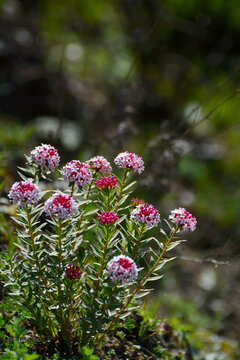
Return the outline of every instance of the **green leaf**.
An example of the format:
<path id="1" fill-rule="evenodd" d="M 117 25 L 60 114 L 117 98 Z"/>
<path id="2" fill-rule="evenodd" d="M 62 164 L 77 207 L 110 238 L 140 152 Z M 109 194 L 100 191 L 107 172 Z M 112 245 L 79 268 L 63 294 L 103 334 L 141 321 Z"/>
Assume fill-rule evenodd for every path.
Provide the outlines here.
<path id="1" fill-rule="evenodd" d="M 185 242 L 187 241 L 185 240 L 179 240 L 174 242 L 169 245 L 166 251 L 170 251 L 171 250 L 180 244 L 180 243 Z"/>
<path id="2" fill-rule="evenodd" d="M 124 187 L 123 192 L 125 192 L 131 188 L 131 187 L 137 183 L 137 181 L 132 181 L 129 185 L 125 186 Z"/>

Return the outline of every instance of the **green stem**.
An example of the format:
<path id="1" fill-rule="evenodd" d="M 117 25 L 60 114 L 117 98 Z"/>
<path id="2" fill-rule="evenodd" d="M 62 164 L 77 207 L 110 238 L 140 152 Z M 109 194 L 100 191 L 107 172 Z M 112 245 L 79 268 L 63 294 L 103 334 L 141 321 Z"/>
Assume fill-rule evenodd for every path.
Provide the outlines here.
<path id="1" fill-rule="evenodd" d="M 115 286 L 113 287 L 108 301 L 108 305 L 107 303 L 102 310 L 102 313 L 99 319 L 97 320 L 100 321 L 101 321 L 104 315 L 104 314 L 110 305 L 111 303 L 111 301 L 116 290 L 117 289 L 117 285 L 113 285 Z M 93 333 L 94 335 L 94 333 L 97 328 L 97 326 L 98 322 L 96 322 L 94 327 L 92 331 L 89 334 L 86 339 L 86 343 L 90 338 Z"/>
<path id="2" fill-rule="evenodd" d="M 37 315 L 34 310 L 34 309 L 29 302 L 25 301 L 27 302 L 24 301 L 25 306 L 27 307 L 32 314 L 36 320 L 37 323 L 39 327 L 40 328 L 45 329 L 47 333 L 48 331 L 48 330 L 44 324 L 43 324 L 41 320 Z M 14 274 L 17 281 L 18 285 L 22 292 L 24 296 L 24 299 L 27 299 L 27 294 L 24 287 L 23 287 L 16 271 L 14 268 L 12 263 L 10 259 L 10 264 L 13 275 Z M 40 339 L 43 343 L 43 339 L 41 335 L 39 334 Z"/>
<path id="3" fill-rule="evenodd" d="M 132 259 L 134 259 L 137 253 L 140 243 L 140 242 L 145 226 L 144 222 L 141 226 L 138 238 L 136 242 L 136 243 L 132 257 Z"/>
<path id="4" fill-rule="evenodd" d="M 90 183 L 87 191 L 85 200 L 88 201 L 90 194 L 91 189 L 95 179 L 96 174 L 96 170 L 93 175 L 92 181 Z M 84 215 L 87 205 L 87 204 L 86 202 L 83 206 L 81 217 L 80 216 L 79 222 L 77 227 L 77 231 L 79 231 L 83 220 Z"/>
<path id="5" fill-rule="evenodd" d="M 58 292 L 59 310 L 60 323 L 61 327 L 61 333 L 64 338 L 65 332 L 64 323 L 62 305 L 62 301 L 61 284 L 61 280 L 60 282 L 61 276 L 61 272 L 62 254 L 62 248 L 61 250 L 62 242 L 62 222 L 63 221 L 59 220 L 58 235 L 58 265 L 57 269 L 58 275 L 58 284 L 57 282 Z"/>
<path id="6" fill-rule="evenodd" d="M 107 233 L 106 240 L 103 251 L 103 255 L 101 263 L 101 267 L 99 272 L 96 286 L 95 291 L 92 302 L 92 306 L 94 306 L 94 302 L 97 296 L 100 283 L 100 282 L 104 268 L 106 256 L 107 252 L 108 244 L 110 240 L 109 231 L 108 231 L 109 229 L 107 225 Z"/>
<path id="7" fill-rule="evenodd" d="M 73 196 L 74 192 L 75 183 L 73 183 L 71 189 L 71 196 Z"/>
<path id="8" fill-rule="evenodd" d="M 114 210 L 114 212 L 117 212 L 119 205 L 120 199 L 121 201 L 122 194 L 124 187 L 127 177 L 127 175 L 129 171 L 129 169 L 126 169 L 124 173 L 123 180 L 122 180 L 120 189 L 119 194 L 116 201 L 116 206 Z"/>
<path id="9" fill-rule="evenodd" d="M 106 240 L 103 251 L 103 256 L 102 258 L 100 271 L 99 271 L 96 285 L 95 290 L 91 304 L 92 308 L 94 307 L 94 303 L 96 298 L 97 297 L 99 288 L 100 282 L 104 268 L 106 256 L 108 244 L 110 239 L 108 230 L 108 226 L 107 228 L 107 231 Z M 81 344 L 83 336 L 83 331 L 80 338 L 79 344 Z M 100 259 L 98 259 L 98 262 L 100 262 Z M 87 338 L 88 340 L 89 336 L 89 334 Z"/>
<path id="10" fill-rule="evenodd" d="M 108 199 L 107 204 L 107 212 L 109 212 L 110 204 L 110 191 L 108 188 L 108 192 L 107 201 Z"/>
<path id="11" fill-rule="evenodd" d="M 34 182 L 35 183 L 37 179 L 38 168 L 36 168 L 34 175 L 33 183 Z"/>
<path id="12" fill-rule="evenodd" d="M 35 243 L 34 238 L 33 230 L 32 226 L 31 215 L 27 204 L 26 206 L 26 213 L 27 215 L 29 232 L 29 236 L 31 240 L 33 250 L 35 259 L 38 267 L 40 277 L 46 289 L 48 289 L 48 285 L 46 280 L 44 277 L 40 261 L 39 260 Z M 50 325 L 52 328 L 54 334 L 54 327 L 51 320 L 50 316 L 48 314 L 45 304 L 43 300 L 42 304 L 45 315 L 48 320 L 49 317 L 50 321 Z M 51 294 L 46 290 L 48 296 L 51 303 L 53 304 L 53 300 Z"/>
<path id="13" fill-rule="evenodd" d="M 70 354 L 72 357 L 73 355 L 72 347 L 71 336 L 71 326 L 70 322 L 71 314 L 71 310 L 72 294 L 72 280 L 71 283 L 69 292 L 69 296 L 68 313 L 68 317 L 67 321 L 68 325 L 67 324 L 68 328 L 68 343 Z"/>
<path id="14" fill-rule="evenodd" d="M 99 341 L 101 341 L 107 334 L 112 327 L 119 319 L 122 314 L 123 314 L 127 307 L 131 302 L 137 293 L 145 283 L 146 281 L 153 272 L 163 258 L 170 244 L 178 230 L 177 226 L 174 231 L 173 231 L 164 248 L 161 254 L 152 267 L 140 282 L 127 301 L 123 307 L 118 313 L 118 314 L 115 318 L 115 319 L 110 322 L 105 332 L 100 336 Z"/>

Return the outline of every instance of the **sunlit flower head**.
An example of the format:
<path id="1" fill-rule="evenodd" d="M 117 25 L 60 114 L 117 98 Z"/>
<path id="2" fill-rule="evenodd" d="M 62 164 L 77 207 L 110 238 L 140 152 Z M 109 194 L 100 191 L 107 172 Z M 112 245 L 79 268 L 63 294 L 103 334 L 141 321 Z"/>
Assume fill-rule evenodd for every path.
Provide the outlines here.
<path id="1" fill-rule="evenodd" d="M 169 218 L 172 222 L 178 225 L 185 231 L 189 231 L 189 230 L 193 231 L 196 229 L 196 225 L 197 223 L 196 218 L 191 215 L 185 208 L 180 208 L 173 210 L 170 215 Z"/>
<path id="2" fill-rule="evenodd" d="M 79 279 L 81 276 L 83 272 L 84 271 L 80 270 L 79 266 L 75 265 L 68 265 L 68 266 L 64 271 L 64 277 L 71 279 Z"/>
<path id="3" fill-rule="evenodd" d="M 27 180 L 25 181 L 15 182 L 12 186 L 8 196 L 13 203 L 21 208 L 27 205 L 32 205 L 38 203 L 40 199 L 40 190 L 36 184 L 31 181 L 33 180 Z"/>
<path id="4" fill-rule="evenodd" d="M 142 158 L 135 154 L 127 151 L 117 155 L 117 156 L 114 160 L 115 164 L 119 167 L 122 168 L 129 169 L 140 174 L 144 171 L 144 163 Z"/>
<path id="5" fill-rule="evenodd" d="M 134 207 L 135 206 L 141 205 L 145 203 L 143 199 L 133 198 L 131 199 L 131 203 Z"/>
<path id="6" fill-rule="evenodd" d="M 138 276 L 138 272 L 137 267 L 134 261 L 134 260 L 127 256 L 123 255 L 119 255 L 112 258 L 107 264 L 107 271 L 109 276 L 113 282 L 119 282 L 122 284 L 126 284 L 130 282 L 132 282 L 136 280 Z"/>
<path id="7" fill-rule="evenodd" d="M 78 160 L 72 160 L 72 161 L 68 163 L 63 167 L 62 172 L 65 181 L 69 181 L 69 183 L 76 183 L 79 187 L 83 187 L 87 185 L 91 182 L 92 178 L 92 174 L 90 169 L 90 165 L 86 163 L 82 163 Z"/>
<path id="8" fill-rule="evenodd" d="M 92 158 L 87 162 L 90 164 L 91 168 L 95 170 L 97 172 L 99 172 L 103 174 L 111 174 L 112 168 L 109 162 L 102 156 L 96 156 Z"/>
<path id="9" fill-rule="evenodd" d="M 55 217 L 59 218 L 58 219 L 58 220 L 67 219 L 71 218 L 77 211 L 78 209 L 77 203 L 75 201 L 71 196 L 72 195 L 68 195 L 60 193 L 54 193 L 45 203 L 45 205 L 44 210 L 48 216 Z"/>
<path id="10" fill-rule="evenodd" d="M 140 205 L 139 205 L 132 211 L 131 216 L 131 220 L 144 224 L 149 228 L 153 226 L 157 226 L 159 224 L 160 220 L 160 215 L 158 211 L 152 205 L 146 204 L 142 204 Z"/>
<path id="11" fill-rule="evenodd" d="M 118 214 L 113 212 L 107 212 L 104 211 L 100 214 L 98 214 L 98 218 L 100 222 L 104 225 L 110 225 L 115 223 L 118 219 Z"/>
<path id="12" fill-rule="evenodd" d="M 51 172 L 59 165 L 60 159 L 57 149 L 50 145 L 42 144 L 41 146 L 37 146 L 30 154 L 30 161 L 36 165 L 40 167 L 43 172 Z"/>
<path id="13" fill-rule="evenodd" d="M 105 176 L 100 179 L 98 179 L 95 183 L 95 185 L 101 189 L 107 189 L 109 190 L 116 187 L 117 185 L 118 179 L 114 176 L 110 177 L 108 177 Z"/>

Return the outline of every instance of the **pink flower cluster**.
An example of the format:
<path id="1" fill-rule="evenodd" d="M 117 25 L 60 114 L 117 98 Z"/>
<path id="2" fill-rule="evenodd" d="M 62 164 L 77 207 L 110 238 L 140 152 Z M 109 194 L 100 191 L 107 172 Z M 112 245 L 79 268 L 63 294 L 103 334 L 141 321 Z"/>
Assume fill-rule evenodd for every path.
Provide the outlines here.
<path id="1" fill-rule="evenodd" d="M 58 165 L 60 161 L 60 158 L 58 152 L 54 147 L 50 145 L 42 144 L 42 145 L 35 148 L 30 154 L 30 161 L 40 167 L 42 171 L 49 172 L 54 170 Z"/>
<path id="2" fill-rule="evenodd" d="M 98 171 L 103 174 L 110 174 L 112 170 L 112 168 L 109 162 L 102 156 L 98 156 L 91 158 L 88 162 L 90 165 L 93 170 Z"/>
<path id="3" fill-rule="evenodd" d="M 119 154 L 118 154 L 114 161 L 117 166 L 121 168 L 124 168 L 129 169 L 140 174 L 144 171 L 144 163 L 141 157 L 133 153 L 127 151 Z"/>
<path id="4" fill-rule="evenodd" d="M 78 160 L 72 160 L 72 161 L 68 163 L 63 167 L 62 172 L 64 176 L 64 180 L 69 182 L 71 183 L 75 183 L 80 187 L 81 187 L 85 186 L 91 182 L 92 178 L 92 174 L 90 169 L 90 165 L 86 163 L 82 163 Z"/>
<path id="5" fill-rule="evenodd" d="M 190 230 L 193 231 L 196 229 L 196 225 L 197 223 L 196 218 L 191 215 L 185 208 L 180 208 L 172 211 L 171 210 L 171 214 L 169 217 L 170 220 L 174 223 L 182 227 L 182 230 L 186 231 Z"/>
<path id="6" fill-rule="evenodd" d="M 64 277 L 71 279 L 79 279 L 81 276 L 83 271 L 81 270 L 80 270 L 79 266 L 75 265 L 69 265 L 64 271 Z"/>
<path id="7" fill-rule="evenodd" d="M 12 186 L 8 196 L 13 203 L 21 208 L 27 205 L 32 205 L 37 203 L 40 199 L 40 191 L 37 185 L 32 182 L 32 180 L 25 180 L 27 181 L 22 181 L 14 183 Z"/>
<path id="8" fill-rule="evenodd" d="M 45 203 L 44 211 L 46 212 L 48 216 L 57 217 L 58 219 L 59 220 L 64 219 L 68 219 L 74 215 L 77 212 L 78 208 L 77 204 L 74 199 L 70 195 L 66 195 L 61 193 L 54 193 Z"/>
<path id="9" fill-rule="evenodd" d="M 98 218 L 100 222 L 104 225 L 110 225 L 114 223 L 118 220 L 118 214 L 113 212 L 107 212 L 104 211 L 100 214 L 98 214 Z"/>
<path id="10" fill-rule="evenodd" d="M 130 282 L 132 282 L 136 280 L 138 276 L 138 272 L 137 267 L 135 263 L 131 258 L 124 255 L 120 255 L 112 258 L 107 264 L 107 271 L 109 276 L 113 282 L 119 282 L 122 284 L 126 284 Z"/>
<path id="11" fill-rule="evenodd" d="M 105 176 L 100 179 L 99 179 L 95 182 L 96 186 L 97 186 L 101 189 L 103 189 L 104 188 L 109 190 L 116 187 L 117 185 L 118 180 L 115 176 L 109 177 L 108 177 Z"/>
<path id="12" fill-rule="evenodd" d="M 131 216 L 131 220 L 140 222 L 144 224 L 149 228 L 153 226 L 157 226 L 160 221 L 160 216 L 158 210 L 155 209 L 152 205 L 146 204 L 143 204 L 139 205 L 132 211 Z"/>

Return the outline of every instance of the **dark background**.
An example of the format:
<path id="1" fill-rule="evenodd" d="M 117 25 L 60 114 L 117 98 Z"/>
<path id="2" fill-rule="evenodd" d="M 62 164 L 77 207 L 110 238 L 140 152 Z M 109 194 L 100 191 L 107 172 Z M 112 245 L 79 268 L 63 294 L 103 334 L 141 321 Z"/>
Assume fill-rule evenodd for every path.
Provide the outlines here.
<path id="1" fill-rule="evenodd" d="M 57 146 L 63 163 L 72 159 L 86 160 L 99 153 L 112 161 L 119 151 L 130 150 L 144 157 L 146 171 L 140 176 L 135 195 L 148 201 L 158 208 L 163 219 L 175 207 L 184 206 L 198 218 L 197 232 L 185 234 L 188 242 L 177 251 L 178 260 L 171 265 L 154 293 L 154 299 L 160 301 L 159 314 L 171 320 L 175 327 L 188 331 L 204 356 L 206 351 L 221 360 L 236 359 L 240 332 L 239 283 L 240 246 L 239 239 L 240 192 L 239 187 L 240 163 L 239 71 L 240 3 L 235 0 L 170 0 L 166 1 L 150 0 L 33 0 L 0 0 L 0 174 L 3 181 L 1 211 L 8 213 L 4 200 L 13 181 L 17 179 L 17 166 L 24 163 L 24 155 L 42 142 Z M 7 242 L 3 233 L 0 241 Z"/>

